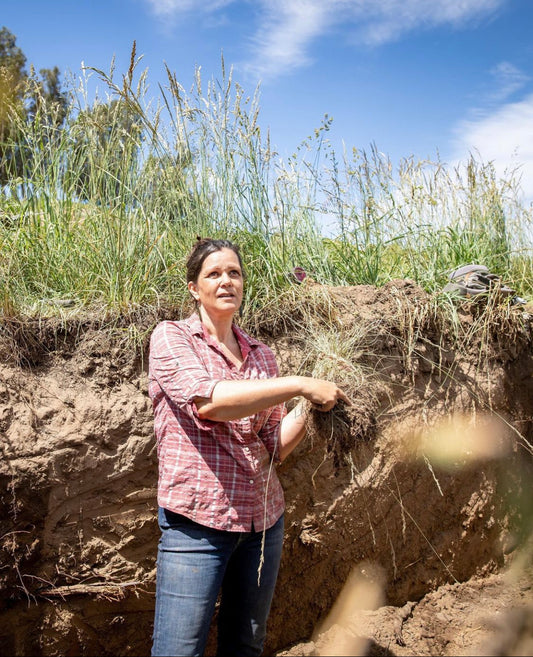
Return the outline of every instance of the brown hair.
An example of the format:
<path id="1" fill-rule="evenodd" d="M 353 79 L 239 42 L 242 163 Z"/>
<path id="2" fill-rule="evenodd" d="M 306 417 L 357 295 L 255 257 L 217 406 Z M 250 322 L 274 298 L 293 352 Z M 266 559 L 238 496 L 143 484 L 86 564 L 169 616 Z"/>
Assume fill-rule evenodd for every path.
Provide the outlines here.
<path id="1" fill-rule="evenodd" d="M 228 240 L 222 239 L 215 239 L 198 237 L 196 242 L 189 255 L 186 264 L 186 276 L 187 283 L 192 282 L 196 283 L 204 262 L 207 257 L 213 253 L 226 248 L 231 250 L 237 255 L 242 271 L 243 267 L 239 247 Z"/>

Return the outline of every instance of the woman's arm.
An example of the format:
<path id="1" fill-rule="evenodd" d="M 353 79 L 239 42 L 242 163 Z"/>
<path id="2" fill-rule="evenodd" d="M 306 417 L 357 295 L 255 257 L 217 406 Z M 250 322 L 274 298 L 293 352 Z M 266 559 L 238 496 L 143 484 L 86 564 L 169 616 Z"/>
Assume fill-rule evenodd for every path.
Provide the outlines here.
<path id="1" fill-rule="evenodd" d="M 336 384 L 325 380 L 299 376 L 290 376 L 265 379 L 257 379 L 233 381 L 227 380 L 219 381 L 215 386 L 210 398 L 194 397 L 200 418 L 218 421 L 226 421 L 240 419 L 257 413 L 273 406 L 286 402 L 294 397 L 301 396 L 313 403 L 318 409 L 325 412 L 333 408 L 340 398 L 349 403 L 345 395 Z"/>
<path id="2" fill-rule="evenodd" d="M 282 461 L 292 452 L 305 436 L 306 432 L 306 426 L 307 412 L 304 402 L 300 402 L 285 416 L 281 422 L 279 444 L 279 460 Z"/>

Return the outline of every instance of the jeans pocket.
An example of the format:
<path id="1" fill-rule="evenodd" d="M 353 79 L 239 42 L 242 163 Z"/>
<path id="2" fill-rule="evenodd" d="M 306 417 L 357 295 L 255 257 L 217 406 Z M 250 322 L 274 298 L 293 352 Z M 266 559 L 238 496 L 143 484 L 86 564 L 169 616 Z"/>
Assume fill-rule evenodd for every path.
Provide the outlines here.
<path id="1" fill-rule="evenodd" d="M 158 519 L 161 530 L 170 529 L 177 529 L 195 526 L 197 523 L 183 515 L 164 508 L 160 507 L 158 511 Z"/>

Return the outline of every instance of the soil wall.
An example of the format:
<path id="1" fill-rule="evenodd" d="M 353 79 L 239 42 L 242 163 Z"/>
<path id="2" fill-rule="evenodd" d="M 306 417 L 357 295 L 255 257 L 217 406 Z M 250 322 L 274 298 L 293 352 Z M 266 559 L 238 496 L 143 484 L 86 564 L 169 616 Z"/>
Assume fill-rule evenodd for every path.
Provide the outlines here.
<path id="1" fill-rule="evenodd" d="M 284 555 L 269 626 L 267 655 L 310 637 L 319 622 L 324 619 L 354 567 L 369 562 L 368 577 L 379 567 L 383 605 L 401 606 L 443 586 L 498 572 L 521 540 L 524 495 L 530 492 L 533 382 L 532 317 L 520 308 L 486 319 L 484 336 L 474 338 L 469 332 L 485 310 L 470 306 L 459 316 L 465 338 L 461 344 L 430 311 L 432 301 L 410 281 L 396 281 L 380 289 L 364 286 L 328 290 L 328 316 L 315 316 L 316 328 L 353 336 L 355 328 L 361 337 L 351 359 L 361 373 L 352 408 L 342 417 L 314 417 L 308 437 L 279 469 L 287 503 Z M 1 564 L 0 651 L 6 655 L 144 655 L 150 651 L 157 541 L 156 502 L 157 467 L 150 402 L 147 396 L 146 351 L 150 327 L 135 327 L 144 348 L 131 350 L 132 325 L 105 327 L 89 320 L 4 324 L 0 334 L 0 423 L 2 458 L 0 469 Z M 305 372 L 310 363 L 296 320 L 294 324 L 256 323 L 257 333 L 276 350 L 282 373 Z M 472 427 L 483 427 L 482 442 L 493 446 L 471 459 L 466 452 L 443 465 L 427 443 L 444 418 L 460 417 L 453 430 L 469 440 Z M 442 444 L 454 443 L 445 430 L 438 435 Z M 290 316 L 300 319 L 298 306 Z"/>

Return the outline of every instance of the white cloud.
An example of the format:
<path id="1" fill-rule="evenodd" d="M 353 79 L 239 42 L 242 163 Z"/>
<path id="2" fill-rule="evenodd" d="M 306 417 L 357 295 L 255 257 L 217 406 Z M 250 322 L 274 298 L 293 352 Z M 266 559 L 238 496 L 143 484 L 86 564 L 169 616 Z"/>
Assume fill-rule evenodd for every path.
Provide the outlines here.
<path id="1" fill-rule="evenodd" d="M 356 42 L 368 45 L 379 45 L 399 39 L 408 32 L 419 29 L 426 29 L 447 24 L 457 28 L 488 15 L 504 4 L 508 0 L 447 0 L 443 3 L 432 0 L 381 0 L 377 2 L 370 0 L 335 0 L 335 4 L 341 5 L 352 20 Z"/>
<path id="2" fill-rule="evenodd" d="M 509 0 L 447 0 L 443 1 L 427 0 L 145 0 L 156 14 L 167 20 L 184 13 L 212 14 L 232 4 L 253 3 L 257 13 L 257 23 L 253 25 L 250 36 L 251 52 L 246 68 L 262 78 L 285 74 L 296 68 L 306 65 L 312 59 L 309 53 L 313 41 L 340 25 L 352 33 L 352 41 L 361 45 L 380 45 L 400 38 L 410 31 L 445 25 L 460 27 L 473 21 L 490 15 Z"/>
<path id="3" fill-rule="evenodd" d="M 497 102 L 501 102 L 505 100 L 515 92 L 523 88 L 526 83 L 530 80 L 529 76 L 525 74 L 509 62 L 501 62 L 490 71 L 494 81 L 493 86 L 494 90 L 491 94 L 490 99 Z"/>
<path id="4" fill-rule="evenodd" d="M 234 2 L 236 0 L 145 0 L 155 14 L 166 18 L 193 11 L 196 12 L 209 13 L 213 12 Z"/>
<path id="5" fill-rule="evenodd" d="M 257 74 L 261 77 L 286 73 L 309 62 L 310 58 L 307 52 L 309 43 L 323 32 L 331 22 L 327 4 L 322 0 L 269 0 L 263 2 L 263 18 L 261 27 L 256 32 L 251 41 L 254 53 L 253 60 L 244 68 Z"/>
<path id="6" fill-rule="evenodd" d="M 263 78 L 286 73 L 309 62 L 308 52 L 313 41 L 339 25 L 352 34 L 351 41 L 360 45 L 375 46 L 399 39 L 408 32 L 418 29 L 426 29 L 445 24 L 460 27 L 476 19 L 489 15 L 509 0 L 448 0 L 444 2 L 429 0 L 258 0 L 262 8 L 262 21 L 252 41 L 254 48 L 253 58 L 248 67 Z"/>
<path id="7" fill-rule="evenodd" d="M 533 92 L 521 101 L 504 105 L 493 112 L 475 120 L 463 120 L 456 126 L 453 159 L 464 163 L 470 155 L 478 154 L 484 162 L 491 162 L 498 174 L 504 176 L 508 172 L 518 169 L 521 180 L 521 185 L 526 202 L 533 202 Z"/>

